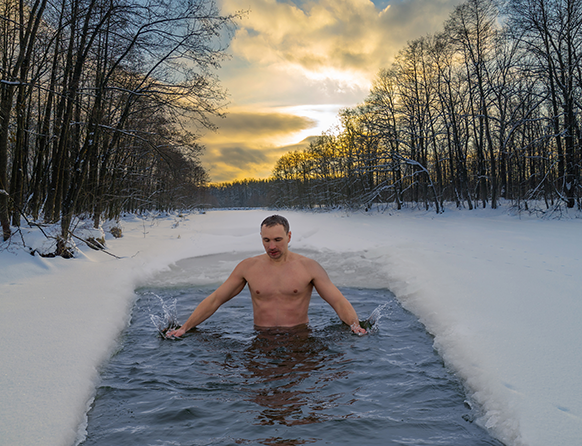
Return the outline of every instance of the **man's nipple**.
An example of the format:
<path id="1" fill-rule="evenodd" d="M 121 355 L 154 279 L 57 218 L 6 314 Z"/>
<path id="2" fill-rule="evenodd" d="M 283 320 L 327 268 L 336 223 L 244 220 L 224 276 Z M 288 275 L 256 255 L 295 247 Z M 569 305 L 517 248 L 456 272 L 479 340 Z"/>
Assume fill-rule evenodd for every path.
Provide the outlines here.
<path id="1" fill-rule="evenodd" d="M 293 292 L 295 293 L 298 293 L 298 290 L 296 289 L 295 288 Z"/>
<path id="2" fill-rule="evenodd" d="M 255 292 L 257 295 L 261 293 L 259 292 L 261 291 L 257 290 Z"/>

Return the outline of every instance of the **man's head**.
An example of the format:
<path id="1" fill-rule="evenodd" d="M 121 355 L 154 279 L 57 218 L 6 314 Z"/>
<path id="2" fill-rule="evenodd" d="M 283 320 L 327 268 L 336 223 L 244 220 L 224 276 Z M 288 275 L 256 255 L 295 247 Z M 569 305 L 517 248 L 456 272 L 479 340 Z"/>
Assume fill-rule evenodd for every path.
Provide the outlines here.
<path id="1" fill-rule="evenodd" d="M 273 215 L 264 220 L 261 226 L 261 238 L 266 252 L 271 259 L 278 260 L 286 257 L 288 250 L 288 245 L 291 237 L 291 233 L 289 230 L 289 223 L 284 217 L 277 215 Z"/>
<path id="2" fill-rule="evenodd" d="M 289 233 L 290 229 L 290 226 L 288 220 L 284 217 L 276 214 L 266 218 L 261 224 L 261 228 L 264 226 L 269 227 L 276 226 L 274 225 L 279 225 L 283 226 L 285 233 Z"/>

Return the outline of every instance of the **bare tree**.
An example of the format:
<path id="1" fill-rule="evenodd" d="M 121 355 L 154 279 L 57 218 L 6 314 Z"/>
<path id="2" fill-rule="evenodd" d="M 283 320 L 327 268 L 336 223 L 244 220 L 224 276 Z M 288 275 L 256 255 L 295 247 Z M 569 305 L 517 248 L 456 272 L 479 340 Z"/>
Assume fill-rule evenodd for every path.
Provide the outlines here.
<path id="1" fill-rule="evenodd" d="M 496 40 L 496 28 L 497 12 L 492 0 L 469 0 L 456 8 L 446 23 L 445 28 L 463 56 L 467 79 L 472 86 L 469 90 L 469 95 L 473 120 L 472 129 L 478 159 L 479 193 L 484 208 L 489 198 L 487 179 L 490 179 L 491 203 L 492 208 L 497 208 L 497 155 L 492 135 L 490 101 L 491 91 L 490 87 L 491 81 L 490 64 L 494 56 L 494 51 Z M 487 170 L 485 158 L 487 152 L 489 156 L 489 173 Z"/>
<path id="2" fill-rule="evenodd" d="M 22 0 L 15 2 L 8 0 L 3 4 L 5 12 L 0 19 L 3 26 L 3 43 L 2 66 L 0 84 L 0 192 L 0 223 L 2 227 L 4 240 L 8 239 L 11 234 L 9 216 L 8 195 L 6 191 L 10 190 L 7 177 L 8 159 L 8 138 L 13 107 L 15 90 L 18 86 L 19 96 L 17 114 L 20 126 L 23 126 L 24 112 L 24 91 L 37 34 L 47 2 L 46 0 L 36 0 L 30 7 Z M 23 147 L 21 143 L 16 149 L 16 156 L 17 184 L 22 182 L 20 169 L 23 164 Z"/>
<path id="3" fill-rule="evenodd" d="M 197 156 L 204 149 L 198 143 L 197 131 L 186 131 L 185 122 L 192 128 L 213 127 L 207 116 L 220 113 L 225 97 L 213 72 L 224 56 L 221 34 L 228 31 L 239 14 L 222 16 L 213 0 L 152 0 L 145 3 L 132 0 L 64 0 L 56 4 L 40 0 L 30 4 L 22 0 L 2 1 L 0 48 L 0 221 L 5 239 L 10 236 L 10 223 L 19 226 L 21 213 L 31 213 L 36 220 L 42 216 L 47 223 L 60 221 L 62 239 L 65 244 L 74 215 L 91 215 L 98 226 L 102 213 L 111 216 L 123 209 L 143 209 L 147 206 L 165 208 L 190 203 L 202 197 L 195 191 L 206 184 L 208 177 Z"/>
<path id="4" fill-rule="evenodd" d="M 558 159 L 558 176 L 561 183 L 558 189 L 567 207 L 572 208 L 579 196 L 580 144 L 580 135 L 578 119 L 580 112 L 580 83 L 575 82 L 576 77 L 580 78 L 580 67 L 582 63 L 580 49 L 582 42 L 582 5 L 576 0 L 517 0 L 508 3 L 506 11 L 510 21 L 510 27 L 514 32 L 514 36 L 530 56 L 528 60 L 532 62 L 532 68 L 547 86 L 553 129 L 552 137 L 555 143 Z"/>

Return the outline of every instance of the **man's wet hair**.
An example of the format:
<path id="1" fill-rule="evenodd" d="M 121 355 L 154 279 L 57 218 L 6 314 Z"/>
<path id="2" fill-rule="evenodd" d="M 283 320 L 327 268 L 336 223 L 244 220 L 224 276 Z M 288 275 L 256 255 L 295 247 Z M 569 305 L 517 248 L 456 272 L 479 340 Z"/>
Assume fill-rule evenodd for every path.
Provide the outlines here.
<path id="1" fill-rule="evenodd" d="M 286 234 L 290 231 L 290 226 L 288 220 L 284 217 L 280 215 L 274 215 L 270 216 L 263 220 L 261 224 L 261 229 L 263 226 L 270 227 L 277 225 L 282 225 L 284 229 Z"/>

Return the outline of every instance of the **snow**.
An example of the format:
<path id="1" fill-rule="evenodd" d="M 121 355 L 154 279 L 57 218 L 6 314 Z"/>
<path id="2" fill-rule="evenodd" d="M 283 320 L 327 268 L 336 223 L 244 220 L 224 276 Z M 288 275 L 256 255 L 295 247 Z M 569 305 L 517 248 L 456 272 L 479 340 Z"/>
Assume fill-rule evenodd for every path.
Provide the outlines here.
<path id="1" fill-rule="evenodd" d="M 507 445 L 580 445 L 582 440 L 582 355 L 579 350 L 582 343 L 582 220 L 574 218 L 544 219 L 512 215 L 506 210 L 447 211 L 440 215 L 416 211 L 376 213 L 318 213 L 280 212 L 290 220 L 292 233 L 291 248 L 315 253 L 337 285 L 391 289 L 406 308 L 416 314 L 434 336 L 435 348 L 465 384 L 470 398 L 480 409 L 479 423 Z M 151 282 L 156 272 L 173 268 L 180 259 L 223 252 L 225 260 L 211 277 L 192 271 L 192 283 L 215 283 L 225 279 L 239 258 L 260 253 L 259 223 L 272 212 L 265 210 L 211 212 L 146 218 L 129 217 L 122 220 L 123 238 L 111 237 L 107 223 L 101 232 L 80 231 L 81 237 L 105 235 L 107 253 L 91 250 L 78 239 L 76 259 L 48 258 L 28 254 L 21 246 L 23 239 L 28 247 L 46 251 L 48 243 L 36 228 L 27 229 L 0 247 L 0 445 L 73 445 L 83 434 L 86 412 L 99 378 L 99 368 L 114 350 L 119 335 L 127 323 L 136 287 Z"/>

